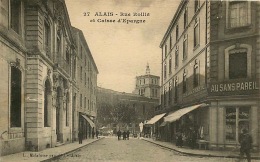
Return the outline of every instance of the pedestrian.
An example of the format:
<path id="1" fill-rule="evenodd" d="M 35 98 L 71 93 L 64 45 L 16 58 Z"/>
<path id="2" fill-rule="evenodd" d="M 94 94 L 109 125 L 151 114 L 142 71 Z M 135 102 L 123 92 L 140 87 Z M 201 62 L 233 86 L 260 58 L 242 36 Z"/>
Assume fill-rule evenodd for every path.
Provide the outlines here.
<path id="1" fill-rule="evenodd" d="M 126 137 L 129 141 L 129 135 L 130 133 L 128 129 L 126 133 Z"/>
<path id="2" fill-rule="evenodd" d="M 94 139 L 95 135 L 94 128 L 92 131 L 92 139 Z"/>
<path id="3" fill-rule="evenodd" d="M 242 131 L 242 135 L 241 133 L 239 137 L 240 149 L 240 160 L 244 158 L 244 154 L 246 154 L 247 160 L 249 162 L 251 162 L 251 158 L 250 151 L 252 147 L 252 138 L 247 129 L 243 129 Z"/>
<path id="4" fill-rule="evenodd" d="M 123 140 L 126 140 L 126 133 L 124 129 L 123 134 Z"/>
<path id="5" fill-rule="evenodd" d="M 176 134 L 176 146 L 178 147 L 182 147 L 183 143 L 182 134 L 181 130 L 178 130 Z"/>
<path id="6" fill-rule="evenodd" d="M 194 149 L 196 145 L 196 132 L 194 128 L 191 128 L 190 131 L 191 131 L 190 134 L 190 145 L 191 149 Z"/>
<path id="7" fill-rule="evenodd" d="M 98 139 L 99 132 L 100 131 L 96 130 L 96 138 Z"/>
<path id="8" fill-rule="evenodd" d="M 82 141 L 83 135 L 81 131 L 79 131 L 78 136 L 79 144 L 82 144 Z"/>
<path id="9" fill-rule="evenodd" d="M 117 133 L 118 139 L 119 141 L 121 138 L 121 131 L 119 129 Z"/>

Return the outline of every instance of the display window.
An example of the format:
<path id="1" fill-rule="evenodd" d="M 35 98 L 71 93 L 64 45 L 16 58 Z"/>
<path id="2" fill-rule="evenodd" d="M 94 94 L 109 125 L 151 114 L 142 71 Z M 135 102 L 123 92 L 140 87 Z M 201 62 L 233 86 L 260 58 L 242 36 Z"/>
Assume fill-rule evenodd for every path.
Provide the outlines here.
<path id="1" fill-rule="evenodd" d="M 249 123 L 250 117 L 250 107 L 226 107 L 226 132 L 225 130 L 226 136 L 226 141 L 229 141 L 238 142 L 238 138 L 243 129 L 246 129 L 250 131 Z"/>

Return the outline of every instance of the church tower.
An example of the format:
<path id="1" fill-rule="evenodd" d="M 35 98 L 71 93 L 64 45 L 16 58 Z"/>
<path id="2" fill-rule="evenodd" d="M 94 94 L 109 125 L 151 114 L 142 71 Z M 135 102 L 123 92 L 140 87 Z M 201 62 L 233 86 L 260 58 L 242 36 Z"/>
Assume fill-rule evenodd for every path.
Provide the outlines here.
<path id="1" fill-rule="evenodd" d="M 160 91 L 159 92 L 160 88 L 159 84 L 160 82 L 160 77 L 155 75 L 151 75 L 150 72 L 150 70 L 149 63 L 147 63 L 145 75 L 137 76 L 136 79 L 136 86 L 134 92 L 136 94 L 146 97 L 150 98 L 159 99 Z"/>

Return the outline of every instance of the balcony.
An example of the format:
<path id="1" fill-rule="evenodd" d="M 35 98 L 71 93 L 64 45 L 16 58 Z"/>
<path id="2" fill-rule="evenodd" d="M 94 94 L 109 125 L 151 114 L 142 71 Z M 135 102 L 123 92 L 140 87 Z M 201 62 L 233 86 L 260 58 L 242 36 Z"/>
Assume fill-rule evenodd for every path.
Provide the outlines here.
<path id="1" fill-rule="evenodd" d="M 70 66 L 71 68 L 70 61 L 66 60 L 62 57 L 60 53 L 58 53 L 54 56 L 56 56 L 55 63 L 57 67 L 58 68 L 62 70 L 68 74 L 69 75 L 71 75 Z"/>

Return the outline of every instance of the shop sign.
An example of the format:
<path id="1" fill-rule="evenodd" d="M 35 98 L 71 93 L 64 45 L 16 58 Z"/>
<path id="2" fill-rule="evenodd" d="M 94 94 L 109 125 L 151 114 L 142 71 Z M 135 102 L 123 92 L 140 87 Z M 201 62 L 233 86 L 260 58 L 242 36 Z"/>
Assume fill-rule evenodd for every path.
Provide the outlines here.
<path id="1" fill-rule="evenodd" d="M 190 91 L 187 92 L 183 94 L 183 97 L 188 97 L 186 96 L 192 95 L 196 93 L 206 89 L 206 86 L 204 85 L 200 86 L 199 86 L 195 88 Z"/>
<path id="2" fill-rule="evenodd" d="M 211 93 L 228 92 L 250 92 L 255 90 L 259 90 L 259 86 L 258 82 L 254 81 L 242 81 L 238 82 L 224 83 L 219 83 L 211 84 L 210 87 L 210 91 Z"/>

